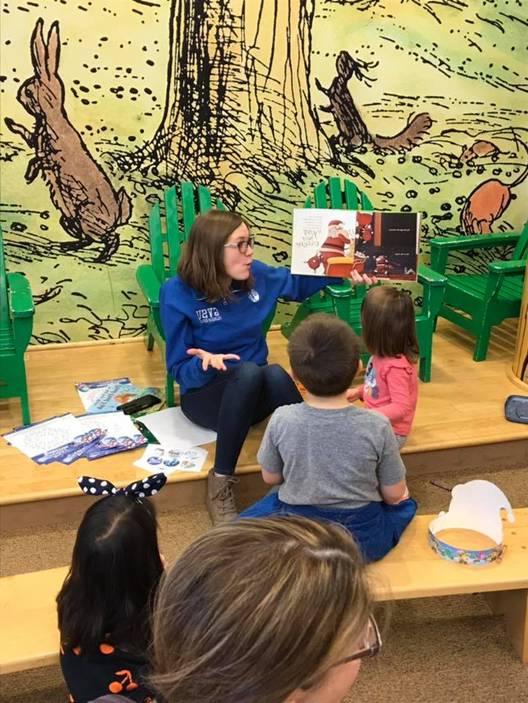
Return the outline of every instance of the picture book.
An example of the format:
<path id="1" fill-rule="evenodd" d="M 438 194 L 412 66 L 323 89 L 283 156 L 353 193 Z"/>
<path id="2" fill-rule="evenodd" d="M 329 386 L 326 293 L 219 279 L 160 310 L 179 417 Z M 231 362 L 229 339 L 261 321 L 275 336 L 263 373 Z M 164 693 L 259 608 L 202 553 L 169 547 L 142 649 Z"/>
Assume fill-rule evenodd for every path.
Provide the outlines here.
<path id="1" fill-rule="evenodd" d="M 122 377 L 114 379 L 98 381 L 77 383 L 76 387 L 82 402 L 84 408 L 88 414 L 96 413 L 115 412 L 118 406 L 149 393 L 156 393 L 158 389 L 150 388 L 140 388 L 133 384 L 128 377 Z"/>
<path id="2" fill-rule="evenodd" d="M 350 278 L 352 270 L 382 279 L 415 281 L 417 277 L 420 225 L 420 214 L 407 212 L 375 212 L 309 208 L 294 210 L 291 272 L 295 274 Z"/>

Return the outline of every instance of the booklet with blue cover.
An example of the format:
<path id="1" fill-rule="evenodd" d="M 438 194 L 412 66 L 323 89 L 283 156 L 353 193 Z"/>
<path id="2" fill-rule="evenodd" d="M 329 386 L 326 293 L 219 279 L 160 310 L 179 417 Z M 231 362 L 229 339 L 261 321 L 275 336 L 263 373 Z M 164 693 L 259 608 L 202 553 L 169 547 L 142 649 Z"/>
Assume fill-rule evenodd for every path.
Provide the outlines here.
<path id="1" fill-rule="evenodd" d="M 127 377 L 113 379 L 78 383 L 76 387 L 86 412 L 90 414 L 109 412 L 115 412 L 118 406 L 149 393 L 158 394 L 158 389 L 152 388 L 141 388 L 137 386 Z"/>

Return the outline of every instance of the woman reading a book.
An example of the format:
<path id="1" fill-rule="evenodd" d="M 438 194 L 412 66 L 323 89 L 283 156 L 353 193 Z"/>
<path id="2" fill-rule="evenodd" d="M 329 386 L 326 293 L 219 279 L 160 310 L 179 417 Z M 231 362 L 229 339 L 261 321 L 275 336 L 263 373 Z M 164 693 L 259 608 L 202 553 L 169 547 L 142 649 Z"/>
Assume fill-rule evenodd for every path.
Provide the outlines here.
<path id="1" fill-rule="evenodd" d="M 193 422 L 217 432 L 215 463 L 208 476 L 207 506 L 214 524 L 230 521 L 237 515 L 233 491 L 234 473 L 239 454 L 250 427 L 268 416 L 279 406 L 301 402 L 301 396 L 293 380 L 281 366 L 267 363 L 268 351 L 265 338 L 266 322 L 273 313 L 278 299 L 302 301 L 330 284 L 341 283 L 341 279 L 293 275 L 284 267 L 272 267 L 254 259 L 254 239 L 250 234 L 247 222 L 238 213 L 214 210 L 197 217 L 179 262 L 178 275 L 164 284 L 160 296 L 160 312 L 165 335 L 167 368 L 180 387 L 182 412 Z M 373 280 L 352 270 L 351 283 L 370 284 Z"/>

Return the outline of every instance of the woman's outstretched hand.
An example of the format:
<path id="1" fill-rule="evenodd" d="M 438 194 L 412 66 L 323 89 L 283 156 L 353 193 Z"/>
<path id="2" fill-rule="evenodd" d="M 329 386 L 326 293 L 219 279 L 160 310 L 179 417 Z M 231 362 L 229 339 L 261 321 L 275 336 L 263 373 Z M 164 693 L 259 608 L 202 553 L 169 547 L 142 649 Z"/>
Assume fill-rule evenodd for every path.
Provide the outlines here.
<path id="1" fill-rule="evenodd" d="M 369 276 L 365 274 L 360 274 L 354 269 L 351 270 L 350 280 L 353 285 L 372 285 L 377 283 L 378 279 L 374 276 Z"/>
<path id="2" fill-rule="evenodd" d="M 224 362 L 227 360 L 234 360 L 239 361 L 240 357 L 235 354 L 213 354 L 198 348 L 191 348 L 187 350 L 187 354 L 191 356 L 195 356 L 201 359 L 202 363 L 202 368 L 205 372 L 210 367 L 220 371 L 226 371 L 227 368 Z"/>

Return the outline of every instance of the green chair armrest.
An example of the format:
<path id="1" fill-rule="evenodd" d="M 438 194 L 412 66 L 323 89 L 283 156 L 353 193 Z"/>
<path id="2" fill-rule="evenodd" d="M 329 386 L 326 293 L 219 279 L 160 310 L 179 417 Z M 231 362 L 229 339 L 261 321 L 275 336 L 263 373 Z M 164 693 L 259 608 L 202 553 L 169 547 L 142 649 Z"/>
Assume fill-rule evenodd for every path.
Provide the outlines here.
<path id="1" fill-rule="evenodd" d="M 326 286 L 324 290 L 333 297 L 338 298 L 347 298 L 352 296 L 354 292 L 351 284 L 344 281 L 343 284 L 338 284 Z"/>
<path id="2" fill-rule="evenodd" d="M 435 287 L 439 287 L 444 286 L 447 282 L 447 278 L 442 274 L 424 265 L 418 265 L 417 281 L 423 285 L 427 284 L 427 285 Z"/>
<path id="3" fill-rule="evenodd" d="M 505 261 L 493 262 L 488 265 L 489 271 L 494 273 L 501 274 L 521 274 L 525 272 L 526 268 L 526 260 L 514 260 L 512 261 Z"/>
<path id="4" fill-rule="evenodd" d="M 417 275 L 418 282 L 422 284 L 427 284 L 430 286 L 442 287 L 447 283 L 447 279 L 443 274 L 439 273 L 424 265 L 419 265 Z M 358 285 L 353 288 L 351 284 L 345 283 L 343 285 L 331 286 L 327 286 L 325 289 L 330 295 L 336 298 L 344 298 L 352 296 L 354 293 L 354 288 L 358 288 Z"/>
<path id="5" fill-rule="evenodd" d="M 159 296 L 161 287 L 161 283 L 158 278 L 152 266 L 148 264 L 143 264 L 138 267 L 136 271 L 136 279 L 149 305 L 153 309 L 159 308 Z"/>
<path id="6" fill-rule="evenodd" d="M 435 249 L 453 251 L 458 251 L 481 248 L 492 248 L 497 246 L 510 244 L 514 245 L 520 237 L 520 233 L 505 233 L 501 234 L 448 237 L 438 237 L 434 238 L 429 242 L 431 250 Z"/>
<path id="7" fill-rule="evenodd" d="M 7 273 L 8 288 L 9 292 L 9 303 L 12 315 L 17 318 L 30 317 L 34 314 L 34 307 L 29 280 L 19 272 Z"/>

